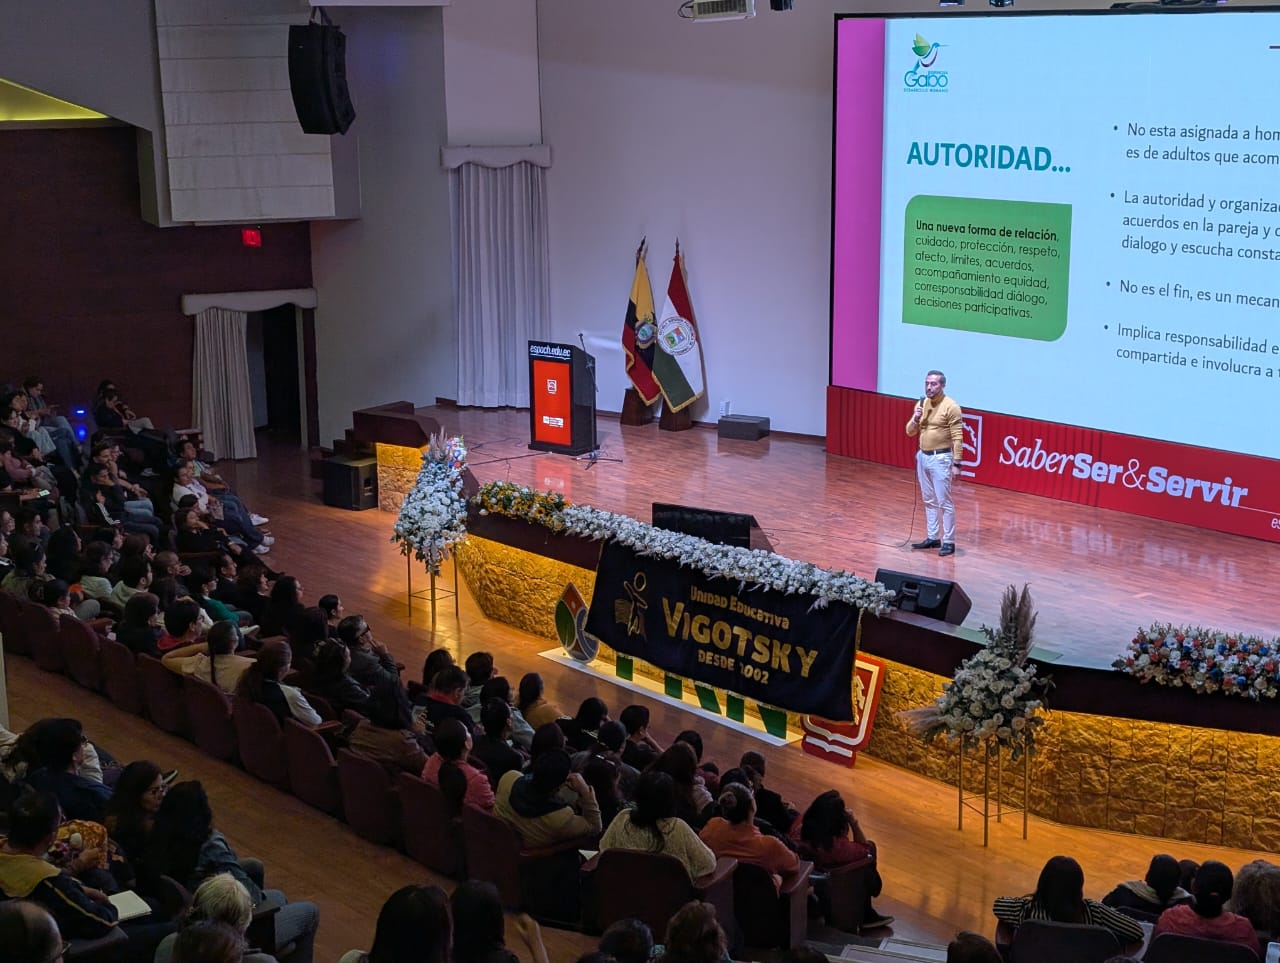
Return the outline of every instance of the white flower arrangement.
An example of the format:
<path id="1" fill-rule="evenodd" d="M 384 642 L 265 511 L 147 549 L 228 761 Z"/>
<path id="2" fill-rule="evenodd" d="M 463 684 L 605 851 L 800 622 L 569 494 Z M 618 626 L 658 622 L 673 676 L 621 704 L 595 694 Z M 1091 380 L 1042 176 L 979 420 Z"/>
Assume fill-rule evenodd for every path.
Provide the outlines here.
<path id="1" fill-rule="evenodd" d="M 1027 586 L 1020 593 L 1011 585 L 1003 596 L 999 631 L 983 625 L 989 645 L 963 662 L 934 704 L 900 713 L 911 731 L 928 743 L 942 733 L 969 749 L 981 746 L 1010 748 L 1014 760 L 1034 750 L 1036 730 L 1045 722 L 1043 697 L 1051 680 L 1038 678 L 1036 667 L 1027 661 L 1036 619 Z"/>
<path id="2" fill-rule="evenodd" d="M 493 512 L 520 518 L 560 531 L 598 541 L 615 540 L 643 556 L 661 558 L 702 572 L 710 577 L 721 577 L 738 583 L 741 589 L 762 587 L 789 594 L 807 594 L 815 597 L 814 607 L 824 607 L 834 601 L 844 602 L 879 616 L 888 612 L 896 595 L 879 583 L 870 582 L 845 571 L 823 569 L 811 563 L 798 562 L 770 552 L 716 544 L 691 535 L 661 529 L 629 517 L 586 506 L 569 504 L 553 493 L 543 493 L 509 483 L 497 482 L 484 486 L 473 500 L 481 514 Z"/>
<path id="3" fill-rule="evenodd" d="M 439 576 L 442 562 L 449 556 L 451 548 L 466 537 L 467 506 L 462 494 L 462 475 L 467 453 L 462 436 L 446 438 L 442 432 L 432 436 L 422 458 L 422 464 L 414 487 L 405 498 L 393 529 L 392 541 L 399 544 L 402 552 L 407 555 L 412 551 L 415 557 L 425 564 L 431 574 Z"/>

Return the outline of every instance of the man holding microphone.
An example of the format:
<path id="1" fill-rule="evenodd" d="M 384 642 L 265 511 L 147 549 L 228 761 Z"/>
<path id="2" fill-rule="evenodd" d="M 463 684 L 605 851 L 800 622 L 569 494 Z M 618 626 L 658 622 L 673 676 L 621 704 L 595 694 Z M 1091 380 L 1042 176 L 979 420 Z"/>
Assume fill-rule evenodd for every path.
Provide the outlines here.
<path id="1" fill-rule="evenodd" d="M 912 544 L 912 548 L 918 550 L 938 548 L 940 556 L 949 556 L 955 553 L 955 515 L 951 482 L 960 475 L 963 452 L 962 412 L 960 406 L 945 394 L 946 377 L 940 370 L 930 370 L 925 379 L 925 397 L 921 398 L 906 426 L 906 435 L 919 438 L 919 449 L 916 456 L 918 482 L 926 511 L 927 539 Z"/>

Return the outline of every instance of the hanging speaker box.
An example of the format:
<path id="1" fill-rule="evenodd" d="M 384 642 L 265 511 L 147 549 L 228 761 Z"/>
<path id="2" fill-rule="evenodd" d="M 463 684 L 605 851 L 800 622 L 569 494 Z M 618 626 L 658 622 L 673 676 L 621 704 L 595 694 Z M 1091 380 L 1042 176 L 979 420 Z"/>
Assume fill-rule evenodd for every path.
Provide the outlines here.
<path id="1" fill-rule="evenodd" d="M 357 115 L 350 99 L 345 70 L 345 37 L 340 29 L 333 25 L 312 23 L 304 25 L 294 25 L 289 27 L 289 72 L 291 92 L 297 116 L 304 132 L 311 134 L 345 134 Z"/>

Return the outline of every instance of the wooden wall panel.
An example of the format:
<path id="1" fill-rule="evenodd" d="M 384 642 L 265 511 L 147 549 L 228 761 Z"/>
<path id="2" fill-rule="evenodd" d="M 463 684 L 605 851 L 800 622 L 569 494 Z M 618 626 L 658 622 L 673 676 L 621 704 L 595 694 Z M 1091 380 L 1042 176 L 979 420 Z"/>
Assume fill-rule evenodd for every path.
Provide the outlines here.
<path id="1" fill-rule="evenodd" d="M 51 397 L 65 407 L 89 401 L 98 382 L 107 376 L 117 381 L 135 409 L 162 424 L 181 426 L 190 421 L 193 322 L 180 311 L 180 297 L 186 293 L 303 288 L 312 286 L 309 227 L 305 222 L 266 224 L 260 250 L 242 247 L 238 225 L 156 228 L 141 219 L 134 129 L 125 127 L 0 131 L 0 323 L 0 382 L 18 381 L 33 371 L 45 378 Z"/>

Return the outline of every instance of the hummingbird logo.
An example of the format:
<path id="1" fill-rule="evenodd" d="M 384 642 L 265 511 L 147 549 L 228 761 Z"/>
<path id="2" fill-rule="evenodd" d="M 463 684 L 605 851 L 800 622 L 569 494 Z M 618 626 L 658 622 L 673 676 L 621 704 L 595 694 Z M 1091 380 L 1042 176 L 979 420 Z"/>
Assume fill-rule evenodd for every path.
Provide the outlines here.
<path id="1" fill-rule="evenodd" d="M 913 69 L 918 70 L 922 67 L 926 69 L 931 68 L 936 61 L 941 44 L 936 42 L 931 43 L 917 33 L 912 44 L 912 50 L 917 58 L 917 66 Z"/>

